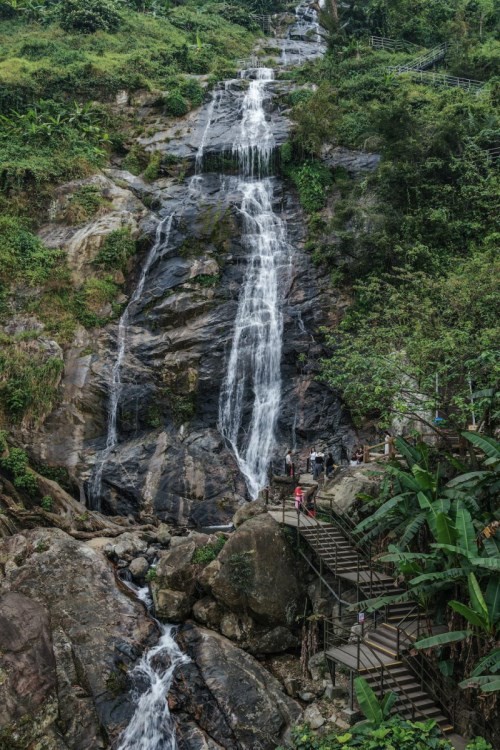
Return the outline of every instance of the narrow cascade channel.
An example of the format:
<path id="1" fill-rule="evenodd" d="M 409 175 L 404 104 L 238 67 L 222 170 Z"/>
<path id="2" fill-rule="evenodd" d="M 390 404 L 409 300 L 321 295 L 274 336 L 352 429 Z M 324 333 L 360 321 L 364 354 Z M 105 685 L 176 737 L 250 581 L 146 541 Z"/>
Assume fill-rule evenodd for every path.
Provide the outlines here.
<path id="1" fill-rule="evenodd" d="M 189 657 L 182 653 L 174 638 L 175 626 L 162 626 L 162 635 L 157 645 L 146 653 L 132 672 L 132 678 L 137 677 L 142 681 L 147 680 L 148 687 L 138 700 L 135 712 L 127 728 L 120 739 L 118 750 L 177 750 L 175 725 L 170 713 L 167 697 L 177 668 L 181 664 L 189 661 Z"/>
<path id="2" fill-rule="evenodd" d="M 238 307 L 225 379 L 221 388 L 219 415 L 219 429 L 231 446 L 245 479 L 251 497 L 255 498 L 267 482 L 267 471 L 273 450 L 275 428 L 280 406 L 281 388 L 280 365 L 281 361 L 283 325 L 279 284 L 279 269 L 285 264 L 289 254 L 284 223 L 273 210 L 273 182 L 268 176 L 275 142 L 271 125 L 267 120 L 264 107 L 267 85 L 275 79 L 273 69 L 262 68 L 242 72 L 244 78 L 253 76 L 242 104 L 241 131 L 233 149 L 238 158 L 240 176 L 238 189 L 242 193 L 243 243 L 248 249 L 248 264 Z M 246 403 L 250 397 L 252 404 L 250 424 L 243 424 Z"/>
<path id="3" fill-rule="evenodd" d="M 132 679 L 147 685 L 146 689 L 137 699 L 136 709 L 130 723 L 119 739 L 118 750 L 177 750 L 175 724 L 171 716 L 167 698 L 176 670 L 179 665 L 190 661 L 189 657 L 182 653 L 175 640 L 175 626 L 158 624 L 162 634 L 156 646 L 146 652 L 131 673 Z M 150 603 L 148 588 L 139 589 L 132 584 L 127 584 L 138 598 L 148 606 Z"/>
<path id="4" fill-rule="evenodd" d="M 137 285 L 119 321 L 117 335 L 116 356 L 111 373 L 111 379 L 109 387 L 106 447 L 96 465 L 93 478 L 90 487 L 90 500 L 92 509 L 100 511 L 100 500 L 102 488 L 102 478 L 105 465 L 110 453 L 117 444 L 119 439 L 117 426 L 118 412 L 122 387 L 122 364 L 125 356 L 131 309 L 141 298 L 149 271 L 154 264 L 160 252 L 168 246 L 172 224 L 174 216 L 171 214 L 160 221 L 157 226 L 155 240 L 149 252 L 145 262 Z"/>

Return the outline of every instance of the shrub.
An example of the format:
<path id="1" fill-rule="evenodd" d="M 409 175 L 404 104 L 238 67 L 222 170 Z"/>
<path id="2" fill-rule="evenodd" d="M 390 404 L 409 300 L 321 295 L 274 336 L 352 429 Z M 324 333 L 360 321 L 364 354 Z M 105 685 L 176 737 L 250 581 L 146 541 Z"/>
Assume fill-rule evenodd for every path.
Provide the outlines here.
<path id="1" fill-rule="evenodd" d="M 326 201 L 327 191 L 332 182 L 332 177 L 329 169 L 318 161 L 308 161 L 299 166 L 291 168 L 289 173 L 298 190 L 301 204 L 307 213 L 312 213 L 319 210 L 324 206 Z"/>
<path id="2" fill-rule="evenodd" d="M 37 481 L 35 475 L 29 471 L 28 464 L 28 456 L 22 449 L 16 448 L 12 448 L 7 456 L 0 459 L 0 467 L 7 471 L 13 478 L 15 488 L 26 490 L 28 494 L 32 495 L 36 494 L 37 488 Z"/>
<path id="3" fill-rule="evenodd" d="M 121 18 L 114 0 L 86 0 L 83 2 L 80 0 L 66 0 L 62 3 L 61 12 L 60 25 L 66 31 L 71 32 L 75 31 L 80 33 L 87 34 L 93 33 L 99 30 L 110 32 L 116 31 L 119 27 Z"/>
<path id="4" fill-rule="evenodd" d="M 5 215 L 0 218 L 0 277 L 7 281 L 12 281 L 21 278 L 31 285 L 36 285 L 48 279 L 57 260 L 61 255 L 60 251 L 46 248 L 41 240 L 29 230 L 27 222 L 17 217 Z"/>
<path id="5" fill-rule="evenodd" d="M 124 269 L 129 258 L 135 253 L 136 247 L 135 242 L 132 237 L 129 228 L 126 227 L 121 229 L 113 231 L 106 236 L 105 240 L 96 257 L 95 264 L 107 269 Z"/>
<path id="6" fill-rule="evenodd" d="M 40 504 L 43 510 L 50 512 L 52 511 L 53 505 L 53 500 L 51 496 L 45 495 L 42 499 Z"/>
<path id="7" fill-rule="evenodd" d="M 184 116 L 189 110 L 189 104 L 179 91 L 174 91 L 166 96 L 164 101 L 165 113 L 168 115 L 178 117 Z"/>
<path id="8" fill-rule="evenodd" d="M 180 84 L 180 91 L 181 95 L 189 100 L 193 108 L 199 106 L 203 103 L 204 97 L 204 90 L 196 79 L 187 79 Z"/>
<path id="9" fill-rule="evenodd" d="M 192 562 L 198 564 L 207 564 L 215 560 L 227 541 L 225 537 L 219 536 L 215 542 L 204 545 L 195 550 L 192 558 Z"/>
<path id="10" fill-rule="evenodd" d="M 451 744 L 443 738 L 434 721 L 422 722 L 409 722 L 397 716 L 384 722 L 380 726 L 375 728 L 371 725 L 366 723 L 360 724 L 342 733 L 332 733 L 320 737 L 307 726 L 299 726 L 292 729 L 292 750 L 333 750 L 337 748 L 367 750 L 424 750 L 431 748 L 438 750 L 452 750 Z"/>
<path id="11" fill-rule="evenodd" d="M 88 220 L 95 216 L 102 204 L 103 200 L 100 189 L 94 185 L 84 185 L 74 192 L 69 201 L 64 214 L 64 218 L 68 223 L 75 224 Z"/>
<path id="12" fill-rule="evenodd" d="M 156 152 L 151 155 L 148 165 L 145 170 L 143 176 L 146 181 L 153 181 L 158 179 L 161 165 L 162 161 L 162 155 L 160 152 Z"/>

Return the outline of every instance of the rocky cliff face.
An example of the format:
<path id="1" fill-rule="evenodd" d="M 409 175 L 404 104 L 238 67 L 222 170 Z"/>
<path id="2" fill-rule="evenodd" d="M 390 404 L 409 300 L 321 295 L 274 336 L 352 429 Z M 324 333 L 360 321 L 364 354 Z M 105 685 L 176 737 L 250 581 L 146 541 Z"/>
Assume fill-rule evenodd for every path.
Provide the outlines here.
<path id="1" fill-rule="evenodd" d="M 47 243 L 66 248 L 73 273 L 84 275 L 107 233 L 121 226 L 129 226 L 136 236 L 153 238 L 156 219 L 141 202 L 154 203 L 157 216 L 173 216 L 171 234 L 150 268 L 141 297 L 131 306 L 118 415 L 119 444 L 106 458 L 98 504 L 107 513 L 157 516 L 163 520 L 204 526 L 227 522 L 246 495 L 245 485 L 233 457 L 217 429 L 220 385 L 223 379 L 247 254 L 241 242 L 238 183 L 230 174 L 206 173 L 182 180 L 166 177 L 149 186 L 126 172 L 115 171 L 100 179 L 109 194 L 111 211 L 85 227 L 44 226 L 42 235 Z M 330 306 L 326 286 L 303 249 L 303 218 L 296 197 L 275 180 L 275 209 L 285 220 L 293 252 L 290 266 L 284 270 L 284 354 L 282 364 L 282 405 L 278 426 L 276 458 L 280 463 L 287 447 L 304 448 L 311 442 L 324 441 L 340 455 L 343 444 L 351 442 L 349 422 L 336 395 L 316 381 L 314 363 L 323 352 L 317 329 L 328 322 Z M 116 355 L 116 322 L 90 336 L 82 330 L 66 353 L 61 404 L 48 418 L 40 432 L 29 436 L 33 452 L 49 464 L 64 465 L 86 491 L 90 503 L 90 479 L 105 447 L 111 373 Z M 170 132 L 163 142 L 154 139 L 147 145 L 186 157 L 188 166 L 205 140 L 206 154 L 223 165 L 234 126 L 226 112 L 234 113 L 234 104 L 225 102 L 206 136 L 212 101 L 207 103 L 176 138 Z M 271 95 L 267 108 L 279 124 L 277 142 L 286 138 L 286 122 Z M 138 269 L 126 282 L 130 295 L 137 281 Z M 72 190 L 70 185 L 61 191 L 62 197 Z M 137 270 L 145 260 L 137 258 Z M 224 100 L 225 92 L 214 94 Z"/>

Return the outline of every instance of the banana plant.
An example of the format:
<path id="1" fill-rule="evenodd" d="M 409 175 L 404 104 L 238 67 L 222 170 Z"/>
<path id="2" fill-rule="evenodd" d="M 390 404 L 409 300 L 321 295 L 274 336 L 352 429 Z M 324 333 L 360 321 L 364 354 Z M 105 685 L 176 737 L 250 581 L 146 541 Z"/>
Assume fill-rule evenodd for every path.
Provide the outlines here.
<path id="1" fill-rule="evenodd" d="M 496 647 L 478 662 L 472 671 L 470 677 L 464 680 L 460 683 L 460 687 L 464 689 L 473 688 L 478 688 L 484 693 L 490 693 L 500 691 L 500 648 Z"/>
<path id="2" fill-rule="evenodd" d="M 475 635 L 483 639 L 492 640 L 500 634 L 500 579 L 496 577 L 490 579 L 485 594 L 481 591 L 479 583 L 473 572 L 468 575 L 469 605 L 455 600 L 448 602 L 449 606 L 466 620 L 469 626 L 466 630 L 452 631 L 422 639 L 415 644 L 415 648 L 421 650 L 439 647 L 464 640 L 469 637 Z"/>
<path id="3" fill-rule="evenodd" d="M 356 697 L 361 710 L 366 718 L 366 722 L 373 727 L 378 727 L 389 717 L 392 709 L 398 699 L 398 695 L 391 691 L 385 694 L 384 698 L 380 701 L 371 687 L 364 678 L 358 677 L 354 682 Z"/>

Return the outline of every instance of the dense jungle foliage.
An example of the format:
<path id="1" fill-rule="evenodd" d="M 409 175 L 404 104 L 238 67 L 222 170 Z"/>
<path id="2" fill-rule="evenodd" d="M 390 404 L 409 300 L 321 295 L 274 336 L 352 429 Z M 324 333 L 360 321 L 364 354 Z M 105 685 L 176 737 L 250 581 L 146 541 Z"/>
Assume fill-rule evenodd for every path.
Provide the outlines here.
<path id="1" fill-rule="evenodd" d="M 500 46 L 497 40 L 499 3 L 467 0 L 402 1 L 372 0 L 338 5 L 339 21 L 329 12 L 322 14 L 329 54 L 292 75 L 306 86 L 293 96 L 294 138 L 282 153 L 285 169 L 298 187 L 304 206 L 309 212 L 309 246 L 314 258 L 329 274 L 333 285 L 353 302 L 338 329 L 325 332 L 333 354 L 323 365 L 323 378 L 342 391 L 356 419 L 375 418 L 381 426 L 389 426 L 395 418 L 431 423 L 436 413 L 448 427 L 463 428 L 472 421 L 471 394 L 476 418 L 491 434 L 499 416 L 498 386 L 499 376 L 498 279 L 499 203 L 498 161 L 493 150 L 500 145 L 498 110 Z M 389 73 L 388 67 L 406 64 L 427 49 L 446 40 L 449 45 L 445 60 L 437 65 L 438 72 L 485 82 L 479 93 L 454 86 L 433 86 Z M 318 158 L 329 145 L 379 153 L 382 159 L 376 172 L 354 180 L 338 168 L 325 210 L 325 170 Z M 405 41 L 396 51 L 372 48 L 367 42 L 369 33 Z"/>

